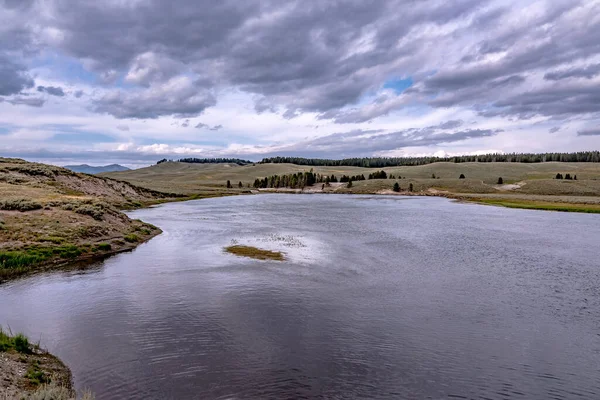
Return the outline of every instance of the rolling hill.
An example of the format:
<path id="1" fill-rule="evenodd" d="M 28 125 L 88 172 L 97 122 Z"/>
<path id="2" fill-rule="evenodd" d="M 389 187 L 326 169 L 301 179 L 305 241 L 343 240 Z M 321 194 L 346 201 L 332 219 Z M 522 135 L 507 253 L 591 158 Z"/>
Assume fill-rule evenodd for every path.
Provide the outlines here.
<path id="1" fill-rule="evenodd" d="M 117 164 L 113 164 L 102 166 L 92 166 L 85 164 L 79 165 L 68 165 L 63 167 L 71 170 L 75 172 L 90 174 L 97 174 L 107 172 L 112 172 L 127 171 L 131 169 Z"/>
<path id="2" fill-rule="evenodd" d="M 149 224 L 129 218 L 118 209 L 139 207 L 145 204 L 172 199 L 171 195 L 108 178 L 77 173 L 61 167 L 27 162 L 23 160 L 0 158 L 0 281 L 41 269 L 52 268 L 67 261 L 89 259 L 129 249 L 157 234 L 161 231 Z"/>
<path id="3" fill-rule="evenodd" d="M 459 163 L 442 162 L 424 165 L 381 168 L 389 174 L 412 181 L 424 191 L 431 188 L 461 193 L 496 193 L 503 188 L 496 186 L 498 178 L 502 177 L 505 184 L 517 184 L 510 188 L 510 193 L 545 195 L 579 195 L 600 196 L 600 163 L 574 163 L 558 162 L 536 163 Z M 235 187 L 239 181 L 246 187 L 257 178 L 309 171 L 326 175 L 368 175 L 377 169 L 341 166 L 333 167 L 315 167 L 291 164 L 259 164 L 242 166 L 235 164 L 194 164 L 174 162 L 166 162 L 145 168 L 127 171 L 102 174 L 104 176 L 126 181 L 136 185 L 162 191 L 190 194 L 206 191 L 221 190 L 229 179 Z M 577 175 L 578 181 L 555 180 L 556 173 Z M 362 181 L 355 183 L 361 187 L 367 188 L 374 185 L 389 185 L 385 181 L 378 184 Z M 466 180 L 458 179 L 461 174 L 465 174 Z M 394 183 L 389 183 L 390 188 Z"/>

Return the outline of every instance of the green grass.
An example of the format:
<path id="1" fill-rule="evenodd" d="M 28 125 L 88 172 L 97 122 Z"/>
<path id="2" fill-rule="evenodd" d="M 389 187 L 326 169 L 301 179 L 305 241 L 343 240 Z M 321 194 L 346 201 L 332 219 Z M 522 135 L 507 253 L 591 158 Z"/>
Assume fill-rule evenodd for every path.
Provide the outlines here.
<path id="1" fill-rule="evenodd" d="M 0 251 L 0 279 L 27 273 L 36 266 L 44 262 L 54 258 L 67 259 L 73 259 L 78 257 L 85 252 L 87 252 L 86 248 L 73 245 L 64 245 L 53 247 L 29 246 L 18 250 L 8 251 Z"/>
<path id="2" fill-rule="evenodd" d="M 7 352 L 5 351 L 14 350 L 23 354 L 27 354 L 31 353 L 31 347 L 28 338 L 24 335 L 20 333 L 13 336 L 6 332 L 0 326 L 0 351 Z"/>
<path id="3" fill-rule="evenodd" d="M 31 363 L 26 373 L 26 377 L 31 385 L 38 386 L 42 384 L 47 384 L 51 382 L 51 378 L 41 369 L 38 361 L 34 361 L 36 362 Z"/>
<path id="4" fill-rule="evenodd" d="M 207 194 L 211 191 L 226 191 L 224 187 L 227 180 L 236 183 L 241 181 L 244 185 L 262 177 L 308 171 L 312 168 L 314 172 L 322 174 L 351 175 L 368 174 L 380 169 L 353 167 L 315 167 L 290 164 L 261 164 L 240 166 L 232 164 L 207 164 L 164 163 L 145 168 L 122 172 L 112 172 L 104 175 L 131 182 L 136 185 L 166 191 L 192 194 L 197 193 Z M 463 184 L 456 183 L 460 175 L 464 174 L 467 180 L 475 180 L 495 186 L 500 176 L 506 184 L 522 181 L 539 179 L 552 180 L 557 173 L 577 175 L 579 184 L 586 185 L 597 179 L 600 185 L 600 163 L 562 163 L 554 162 L 529 164 L 523 163 L 449 163 L 445 162 L 418 166 L 391 167 L 383 168 L 387 173 L 409 179 L 434 181 L 433 174 L 451 186 Z M 600 189 L 592 184 L 591 190 L 600 193 Z M 557 190 L 554 184 L 549 190 Z M 236 187 L 233 192 L 241 190 Z"/>
<path id="5" fill-rule="evenodd" d="M 38 240 L 38 241 L 43 242 L 49 242 L 55 244 L 60 244 L 64 243 L 66 239 L 62 237 L 56 236 L 47 236 L 39 239 Z"/>
<path id="6" fill-rule="evenodd" d="M 18 270 L 25 269 L 32 265 L 45 261 L 48 257 L 48 255 L 41 253 L 30 253 L 23 251 L 5 251 L 0 253 L 0 270 L 5 269 Z"/>
<path id="7" fill-rule="evenodd" d="M 263 260 L 271 260 L 284 261 L 285 258 L 283 253 L 274 251 L 265 250 L 250 246 L 238 245 L 234 245 L 225 248 L 225 251 L 234 255 L 246 257 Z"/>
<path id="8" fill-rule="evenodd" d="M 140 240 L 139 237 L 135 234 L 129 234 L 123 237 L 124 240 L 129 243 L 135 243 L 139 241 Z"/>
<path id="9" fill-rule="evenodd" d="M 559 203 L 555 203 L 536 201 L 501 199 L 480 199 L 472 199 L 472 201 L 483 204 L 500 206 L 510 208 L 539 210 L 569 212 L 592 213 L 600 213 L 600 205 L 592 204 L 581 204 Z"/>

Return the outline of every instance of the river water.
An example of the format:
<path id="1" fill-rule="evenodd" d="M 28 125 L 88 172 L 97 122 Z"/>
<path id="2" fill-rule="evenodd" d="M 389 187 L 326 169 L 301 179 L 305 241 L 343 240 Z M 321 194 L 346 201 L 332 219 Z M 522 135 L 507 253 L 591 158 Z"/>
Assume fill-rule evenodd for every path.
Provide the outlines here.
<path id="1" fill-rule="evenodd" d="M 82 270 L 39 275 L 0 286 L 0 324 L 38 339 L 72 368 L 76 387 L 92 389 L 98 399 L 300 399 L 304 398 L 349 399 L 600 399 L 600 215 L 518 210 L 459 203 L 440 198 L 331 195 L 295 195 L 271 194 L 174 203 L 132 212 L 131 216 L 160 226 L 164 233 L 130 253 L 120 254 Z M 224 253 L 222 248 L 236 242 L 286 252 L 285 262 L 251 260 Z"/>

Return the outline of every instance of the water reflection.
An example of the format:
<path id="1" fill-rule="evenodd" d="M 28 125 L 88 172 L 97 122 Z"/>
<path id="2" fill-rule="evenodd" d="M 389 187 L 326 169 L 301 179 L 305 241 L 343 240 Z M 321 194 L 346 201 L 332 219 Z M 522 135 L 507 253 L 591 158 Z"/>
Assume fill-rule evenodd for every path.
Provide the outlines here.
<path id="1" fill-rule="evenodd" d="M 101 398 L 435 398 L 543 399 L 600 398 L 600 310 L 599 216 L 505 209 L 454 203 L 444 199 L 391 197 L 262 195 L 170 204 L 134 212 L 133 216 L 160 226 L 165 233 L 130 253 L 118 255 L 86 269 L 38 276 L 0 286 L 0 320 L 37 338 L 43 332 L 43 342 L 72 366 L 77 387 L 90 387 Z M 224 253 L 222 249 L 233 241 L 286 252 L 289 260 L 283 263 L 245 259 Z"/>

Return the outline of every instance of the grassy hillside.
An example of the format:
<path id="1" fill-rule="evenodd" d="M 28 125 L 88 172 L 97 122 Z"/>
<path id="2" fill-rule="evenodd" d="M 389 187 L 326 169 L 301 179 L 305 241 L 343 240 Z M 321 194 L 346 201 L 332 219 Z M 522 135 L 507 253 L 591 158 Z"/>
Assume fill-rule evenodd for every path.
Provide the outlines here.
<path id="1" fill-rule="evenodd" d="M 397 167 L 383 168 L 387 173 L 413 181 L 419 192 L 432 188 L 460 193 L 489 193 L 508 192 L 495 184 L 500 176 L 506 184 L 520 183 L 518 188 L 511 188 L 510 193 L 554 195 L 600 196 L 600 163 L 557 163 L 552 162 L 535 164 L 515 163 L 438 163 L 419 166 Z M 127 181 L 140 186 L 163 191 L 191 194 L 201 192 L 218 192 L 223 190 L 228 179 L 235 187 L 240 180 L 245 187 L 256 179 L 272 175 L 279 175 L 311 170 L 310 166 L 300 166 L 292 164 L 260 164 L 241 166 L 234 164 L 192 164 L 170 162 L 136 170 L 103 174 L 105 176 Z M 315 172 L 323 174 L 347 175 L 370 174 L 374 169 L 355 167 L 312 167 Z M 386 182 L 365 181 L 356 183 L 356 188 L 352 191 L 372 193 L 385 188 Z M 578 181 L 553 180 L 557 173 L 577 175 Z M 464 180 L 458 179 L 462 173 L 468 178 Z M 438 179 L 431 179 L 434 174 Z M 394 183 L 389 183 L 390 189 Z"/>
<path id="2" fill-rule="evenodd" d="M 389 174 L 393 174 L 398 179 L 355 181 L 352 188 L 346 188 L 346 184 L 334 184 L 323 191 L 329 193 L 382 194 L 393 194 L 392 189 L 395 182 L 399 183 L 402 194 L 438 195 L 511 207 L 533 208 L 536 204 L 543 209 L 598 212 L 600 201 L 600 163 L 459 163 L 440 162 L 426 165 L 382 168 Z M 326 175 L 368 175 L 378 169 L 354 167 L 314 167 L 289 164 L 258 164 L 241 166 L 236 164 L 194 164 L 168 162 L 132 171 L 103 174 L 151 189 L 185 194 L 216 195 L 224 193 L 227 180 L 235 187 L 227 193 L 240 193 L 248 190 L 247 185 L 253 183 L 256 178 L 313 170 L 314 172 Z M 556 173 L 576 175 L 578 180 L 555 180 Z M 321 192 L 321 185 L 303 190 L 311 192 Z M 503 185 L 497 185 L 499 176 L 503 178 Z M 239 181 L 243 183 L 244 189 L 236 188 Z M 458 179 L 462 173 L 467 179 Z M 412 183 L 413 192 L 407 192 Z M 300 190 L 278 189 L 293 192 Z M 270 192 L 276 189 L 263 189 Z"/>
<path id="3" fill-rule="evenodd" d="M 28 162 L 22 160 L 0 158 L 0 281 L 42 268 L 52 268 L 66 261 L 81 260 L 128 249 L 160 232 L 156 227 L 130 219 L 118 209 L 138 207 L 149 203 L 171 199 L 170 195 L 107 178 L 76 173 L 64 168 Z"/>
<path id="4" fill-rule="evenodd" d="M 235 164 L 199 164 L 172 162 L 166 162 L 153 166 L 129 171 L 100 174 L 104 176 L 126 181 L 140 186 L 157 190 L 188 194 L 205 193 L 221 193 L 228 179 L 235 186 L 241 181 L 245 188 L 248 184 L 252 184 L 257 177 L 263 177 L 276 174 L 286 174 L 301 171 L 309 171 L 312 167 L 289 164 L 253 164 L 242 166 Z M 367 169 L 352 167 L 321 167 L 313 169 L 324 173 L 340 175 L 352 171 L 363 171 Z"/>
<path id="5" fill-rule="evenodd" d="M 77 172 L 89 174 L 97 174 L 105 172 L 109 172 L 124 171 L 130 170 L 130 168 L 122 166 L 118 164 L 114 164 L 102 166 L 92 166 L 85 164 L 79 165 L 68 165 L 64 166 L 64 168 Z"/>

